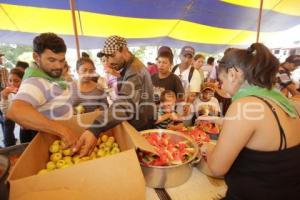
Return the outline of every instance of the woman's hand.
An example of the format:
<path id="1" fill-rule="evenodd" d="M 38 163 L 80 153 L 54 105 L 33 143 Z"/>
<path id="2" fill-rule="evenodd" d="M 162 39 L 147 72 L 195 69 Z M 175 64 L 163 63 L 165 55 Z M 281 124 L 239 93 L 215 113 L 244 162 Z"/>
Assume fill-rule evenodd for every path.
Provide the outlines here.
<path id="1" fill-rule="evenodd" d="M 105 78 L 101 77 L 99 77 L 97 81 L 97 89 L 100 90 L 104 90 L 108 88 L 107 81 Z"/>
<path id="2" fill-rule="evenodd" d="M 219 124 L 217 125 L 222 125 L 224 121 L 224 118 L 216 116 L 211 116 L 201 115 L 203 116 L 199 116 L 196 120 L 196 124 L 197 124 L 202 121 L 206 121 L 212 123 Z"/>
<path id="3" fill-rule="evenodd" d="M 200 148 L 200 155 L 205 159 L 203 160 L 207 161 L 207 157 L 213 150 L 215 146 L 215 144 L 209 143 L 203 143 L 201 147 Z"/>
<path id="4" fill-rule="evenodd" d="M 5 100 L 9 99 L 8 98 L 8 95 L 11 93 L 16 93 L 16 89 L 12 87 L 7 87 L 1 91 L 1 97 Z"/>
<path id="5" fill-rule="evenodd" d="M 170 119 L 174 121 L 181 121 L 179 115 L 176 113 L 172 112 L 170 116 Z"/>

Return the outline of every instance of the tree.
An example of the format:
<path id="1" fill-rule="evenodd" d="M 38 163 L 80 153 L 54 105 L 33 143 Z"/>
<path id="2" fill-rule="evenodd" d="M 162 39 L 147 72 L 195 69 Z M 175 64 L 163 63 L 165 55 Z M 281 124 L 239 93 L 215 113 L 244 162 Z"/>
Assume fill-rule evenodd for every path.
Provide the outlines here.
<path id="1" fill-rule="evenodd" d="M 144 46 L 140 46 L 142 47 L 133 48 L 132 52 L 135 56 L 141 60 L 143 60 L 143 59 L 145 56 L 145 51 L 146 47 Z"/>
<path id="2" fill-rule="evenodd" d="M 33 47 L 24 45 L 6 44 L 0 44 L 0 52 L 4 54 L 5 54 L 5 66 L 9 68 L 13 68 L 18 60 L 18 57 L 25 52 L 32 52 L 32 48 Z"/>

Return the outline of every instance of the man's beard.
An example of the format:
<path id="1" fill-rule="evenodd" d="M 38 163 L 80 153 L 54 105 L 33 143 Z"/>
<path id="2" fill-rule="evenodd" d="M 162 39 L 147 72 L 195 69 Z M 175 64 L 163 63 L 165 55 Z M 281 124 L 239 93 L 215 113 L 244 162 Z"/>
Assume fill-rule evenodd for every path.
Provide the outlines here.
<path id="1" fill-rule="evenodd" d="M 113 62 L 109 64 L 109 67 L 117 71 L 119 71 L 124 68 L 125 64 L 126 64 L 125 60 L 121 59 L 123 60 L 118 60 L 117 62 Z"/>
<path id="2" fill-rule="evenodd" d="M 123 64 L 119 64 L 113 63 L 111 64 L 111 68 L 117 71 L 119 71 L 123 66 Z"/>
<path id="3" fill-rule="evenodd" d="M 61 69 L 53 69 L 49 71 L 45 71 L 48 75 L 54 78 L 58 78 L 62 76 L 63 70 Z"/>
<path id="4" fill-rule="evenodd" d="M 63 70 L 64 69 L 53 69 L 49 70 L 45 69 L 45 66 L 44 68 L 42 64 L 41 63 L 40 67 L 43 71 L 51 77 L 56 78 L 60 78 L 62 76 Z"/>

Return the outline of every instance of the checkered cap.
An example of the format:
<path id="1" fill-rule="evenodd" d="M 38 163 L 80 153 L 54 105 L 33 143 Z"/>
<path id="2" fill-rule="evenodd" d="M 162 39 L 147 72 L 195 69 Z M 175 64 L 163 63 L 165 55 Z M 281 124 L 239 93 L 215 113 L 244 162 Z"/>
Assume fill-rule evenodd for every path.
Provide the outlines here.
<path id="1" fill-rule="evenodd" d="M 105 55 L 111 55 L 113 54 L 120 49 L 120 47 L 128 46 L 127 45 L 127 41 L 123 38 L 119 36 L 114 35 L 107 38 L 104 44 L 104 48 L 96 55 L 99 57 L 101 57 Z"/>

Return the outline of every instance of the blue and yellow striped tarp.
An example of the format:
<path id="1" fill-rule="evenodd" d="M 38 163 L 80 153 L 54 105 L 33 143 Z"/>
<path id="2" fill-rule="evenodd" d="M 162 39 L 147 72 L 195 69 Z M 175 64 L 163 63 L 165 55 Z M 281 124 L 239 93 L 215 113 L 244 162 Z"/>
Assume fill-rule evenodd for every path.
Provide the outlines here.
<path id="1" fill-rule="evenodd" d="M 76 8 L 76 17 L 79 31 L 81 48 L 99 48 L 106 37 L 115 34 L 128 38 L 130 45 L 158 45 L 162 44 L 177 47 L 188 44 L 193 45 L 197 50 L 212 53 L 221 51 L 228 46 L 243 46 L 255 41 L 260 0 L 224 0 L 220 1 L 214 0 L 75 0 Z M 63 36 L 70 48 L 75 46 L 71 14 L 68 0 L 0 0 L 0 42 L 31 44 L 33 37 L 42 32 L 54 32 Z M 271 36 L 280 34 L 285 30 L 300 24 L 300 0 L 264 0 L 264 6 L 261 27 L 261 42 Z"/>

